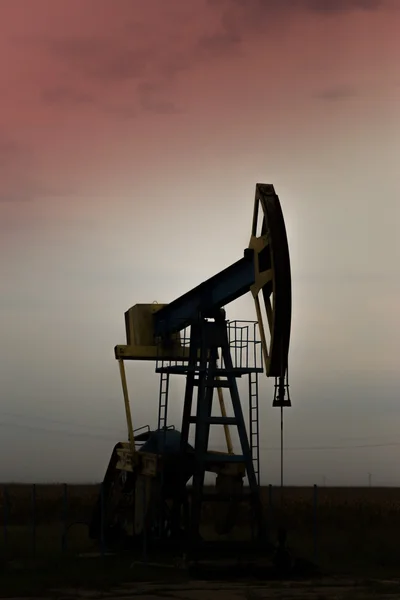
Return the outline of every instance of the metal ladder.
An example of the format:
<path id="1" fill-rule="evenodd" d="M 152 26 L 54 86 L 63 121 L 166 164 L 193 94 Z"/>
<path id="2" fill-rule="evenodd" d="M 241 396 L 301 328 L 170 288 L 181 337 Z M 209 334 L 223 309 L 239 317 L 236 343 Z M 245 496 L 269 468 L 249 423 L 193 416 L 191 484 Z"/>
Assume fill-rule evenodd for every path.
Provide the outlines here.
<path id="1" fill-rule="evenodd" d="M 259 416 L 258 393 L 258 372 L 251 372 L 249 376 L 249 439 L 252 458 L 256 477 L 258 485 L 260 485 L 259 452 L 260 452 L 259 443 Z"/>
<path id="2" fill-rule="evenodd" d="M 167 422 L 168 412 L 168 403 L 169 387 L 170 373 L 167 371 L 161 370 L 160 376 L 159 399 L 158 424 L 158 430 L 162 430 L 163 433 L 160 439 L 161 444 L 158 448 L 158 452 L 163 455 L 166 443 Z M 160 495 L 159 511 L 158 534 L 161 539 L 165 522 L 165 506 Z M 164 485 L 164 468 L 161 468 L 158 474 L 158 480 L 161 487 Z M 162 361 L 162 369 L 168 369 L 170 366 L 170 361 L 166 362 Z"/>
<path id="3" fill-rule="evenodd" d="M 168 402 L 169 384 L 169 380 L 170 372 L 161 372 L 159 394 L 159 400 L 158 423 L 158 429 L 162 429 L 166 428 L 167 424 Z M 165 366 L 163 362 L 163 368 Z M 167 367 L 170 365 L 166 365 Z"/>

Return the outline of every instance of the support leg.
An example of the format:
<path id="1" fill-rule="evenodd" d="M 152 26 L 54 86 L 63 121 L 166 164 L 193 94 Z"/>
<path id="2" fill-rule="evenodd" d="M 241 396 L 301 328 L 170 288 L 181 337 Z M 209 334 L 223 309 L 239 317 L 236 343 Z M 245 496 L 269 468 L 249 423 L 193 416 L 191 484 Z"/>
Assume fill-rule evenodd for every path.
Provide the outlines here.
<path id="1" fill-rule="evenodd" d="M 190 338 L 188 369 L 186 377 L 186 382 L 183 411 L 181 430 L 180 451 L 180 459 L 178 468 L 180 469 L 180 476 L 178 480 L 180 484 L 175 494 L 172 511 L 172 528 L 175 533 L 181 530 L 181 515 L 183 506 L 187 501 L 186 484 L 184 480 L 184 469 L 187 446 L 189 440 L 190 420 L 192 410 L 194 387 L 197 358 L 199 342 L 199 329 L 196 325 L 192 325 L 191 329 Z M 185 523 L 185 531 L 187 531 L 187 523 Z"/>
<path id="2" fill-rule="evenodd" d="M 207 384 L 208 348 L 206 336 L 206 329 L 203 325 L 201 333 L 200 366 L 198 373 L 198 388 L 195 433 L 195 454 L 193 484 L 191 504 L 191 527 L 190 531 L 191 543 L 193 549 L 197 543 L 199 536 L 199 527 L 201 516 L 201 497 L 204 483 L 205 467 L 205 455 L 207 451 L 208 436 L 207 419 L 209 415 L 210 405 L 209 393 L 207 393 Z"/>
<path id="3" fill-rule="evenodd" d="M 261 502 L 259 494 L 259 489 L 252 458 L 251 450 L 248 438 L 241 404 L 236 380 L 234 373 L 234 367 L 230 351 L 228 337 L 225 331 L 225 342 L 222 351 L 225 367 L 228 373 L 227 377 L 229 382 L 232 401 L 234 412 L 238 425 L 238 433 L 245 462 L 249 485 L 253 501 L 254 510 L 258 526 L 258 535 L 263 536 L 265 532 L 265 528 Z"/>

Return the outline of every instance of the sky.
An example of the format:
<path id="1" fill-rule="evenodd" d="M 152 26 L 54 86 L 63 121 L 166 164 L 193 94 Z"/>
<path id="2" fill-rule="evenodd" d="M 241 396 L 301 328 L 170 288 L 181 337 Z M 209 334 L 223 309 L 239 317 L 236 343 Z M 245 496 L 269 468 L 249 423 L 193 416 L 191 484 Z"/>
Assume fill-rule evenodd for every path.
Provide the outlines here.
<path id="1" fill-rule="evenodd" d="M 290 358 L 291 408 L 285 411 L 285 480 L 287 484 L 367 485 L 369 472 L 375 484 L 399 485 L 400 425 L 399 387 L 400 223 L 398 159 L 400 152 L 400 36 L 400 6 L 396 0 L 166 0 L 4 0 L 0 7 L 0 228 L 0 318 L 1 334 L 0 481 L 101 481 L 115 442 L 127 439 L 115 344 L 125 343 L 124 312 L 136 303 L 169 302 L 242 257 L 250 237 L 255 183 L 272 183 L 281 200 L 290 247 L 293 293 L 293 313 Z M 272 408 L 272 382 L 263 375 L 260 381 L 262 482 L 279 482 L 279 411 Z M 159 378 L 152 363 L 127 364 L 134 425 L 157 424 Z M 171 382 L 169 423 L 180 427 L 184 380 L 178 377 Z M 250 293 L 228 307 L 228 319 L 257 319 Z"/>

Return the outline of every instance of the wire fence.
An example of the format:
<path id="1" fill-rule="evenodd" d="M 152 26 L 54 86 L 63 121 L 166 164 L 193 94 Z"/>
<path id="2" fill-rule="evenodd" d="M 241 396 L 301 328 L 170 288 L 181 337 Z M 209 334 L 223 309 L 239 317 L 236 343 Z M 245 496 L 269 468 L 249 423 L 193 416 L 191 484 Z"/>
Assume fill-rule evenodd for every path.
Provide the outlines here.
<path id="1" fill-rule="evenodd" d="M 393 529 L 400 526 L 400 488 L 330 488 L 315 486 L 304 488 L 281 488 L 270 485 L 262 487 L 261 494 L 267 520 L 273 529 L 284 523 L 288 530 L 290 543 L 302 554 L 318 563 L 324 558 L 339 560 L 347 553 L 347 563 L 356 556 L 361 560 L 376 560 L 371 556 L 366 556 L 366 550 L 376 547 L 381 562 L 398 553 L 393 546 Z M 99 540 L 94 541 L 89 538 L 89 525 L 98 497 L 103 498 L 102 485 L 4 485 L 0 490 L 0 503 L 3 533 L 0 547 L 1 557 L 9 559 L 26 557 L 74 555 L 95 552 L 103 555 L 107 553 L 103 525 Z M 101 504 L 101 515 L 105 514 L 104 500 Z"/>
<path id="2" fill-rule="evenodd" d="M 102 486 L 48 485 L 23 485 L 11 484 L 2 486 L 0 500 L 3 533 L 1 547 L 2 555 L 9 558 L 29 556 L 34 557 L 46 554 L 63 554 L 89 551 L 93 549 L 93 544 L 90 540 L 88 531 L 91 515 L 97 498 Z"/>

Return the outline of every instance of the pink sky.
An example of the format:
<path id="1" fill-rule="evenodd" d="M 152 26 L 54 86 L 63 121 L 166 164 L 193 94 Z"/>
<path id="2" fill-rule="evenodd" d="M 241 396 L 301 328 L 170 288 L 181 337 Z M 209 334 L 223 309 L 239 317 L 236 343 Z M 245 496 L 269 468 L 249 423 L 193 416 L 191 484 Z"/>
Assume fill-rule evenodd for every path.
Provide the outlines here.
<path id="1" fill-rule="evenodd" d="M 288 446 L 317 445 L 327 438 L 374 436 L 380 423 L 384 442 L 400 425 L 397 403 L 399 338 L 398 309 L 400 298 L 399 186 L 400 14 L 397 1 L 273 0 L 152 0 L 145 3 L 134 0 L 7 0 L 0 7 L 0 63 L 2 107 L 0 118 L 1 313 L 4 416 L 3 423 L 21 421 L 14 435 L 26 436 L 23 427 L 59 421 L 67 431 L 78 432 L 73 423 L 89 423 L 94 436 L 110 422 L 109 441 L 93 438 L 93 447 L 77 436 L 69 464 L 63 456 L 71 440 L 33 429 L 31 446 L 25 440 L 29 469 L 22 459 L 16 471 L 22 479 L 28 471 L 38 478 L 55 477 L 56 462 L 42 466 L 39 450 L 51 445 L 65 478 L 76 476 L 100 478 L 114 438 L 124 435 L 123 411 L 113 346 L 124 339 L 123 312 L 136 302 L 169 301 L 238 259 L 249 240 L 255 182 L 273 182 L 283 205 L 291 251 L 294 297 L 291 363 L 294 408 L 288 416 Z M 324 469 L 340 474 L 340 455 L 291 457 L 290 478 L 307 463 L 305 478 L 316 479 Z M 158 377 L 149 368 L 141 381 L 137 421 L 155 423 Z M 383 464 L 390 475 L 392 449 L 356 454 L 365 474 Z M 263 446 L 277 446 L 277 415 L 269 413 L 271 386 L 265 383 L 265 419 L 269 429 Z M 230 318 L 256 319 L 250 298 L 230 307 Z M 278 456 L 267 454 L 265 478 L 277 478 Z M 10 476 L 1 458 L 0 479 Z M 179 426 L 181 398 L 173 414 Z M 343 480 L 355 476 L 350 467 Z M 374 405 L 379 390 L 380 409 Z M 28 341 L 30 350 L 20 354 Z"/>

